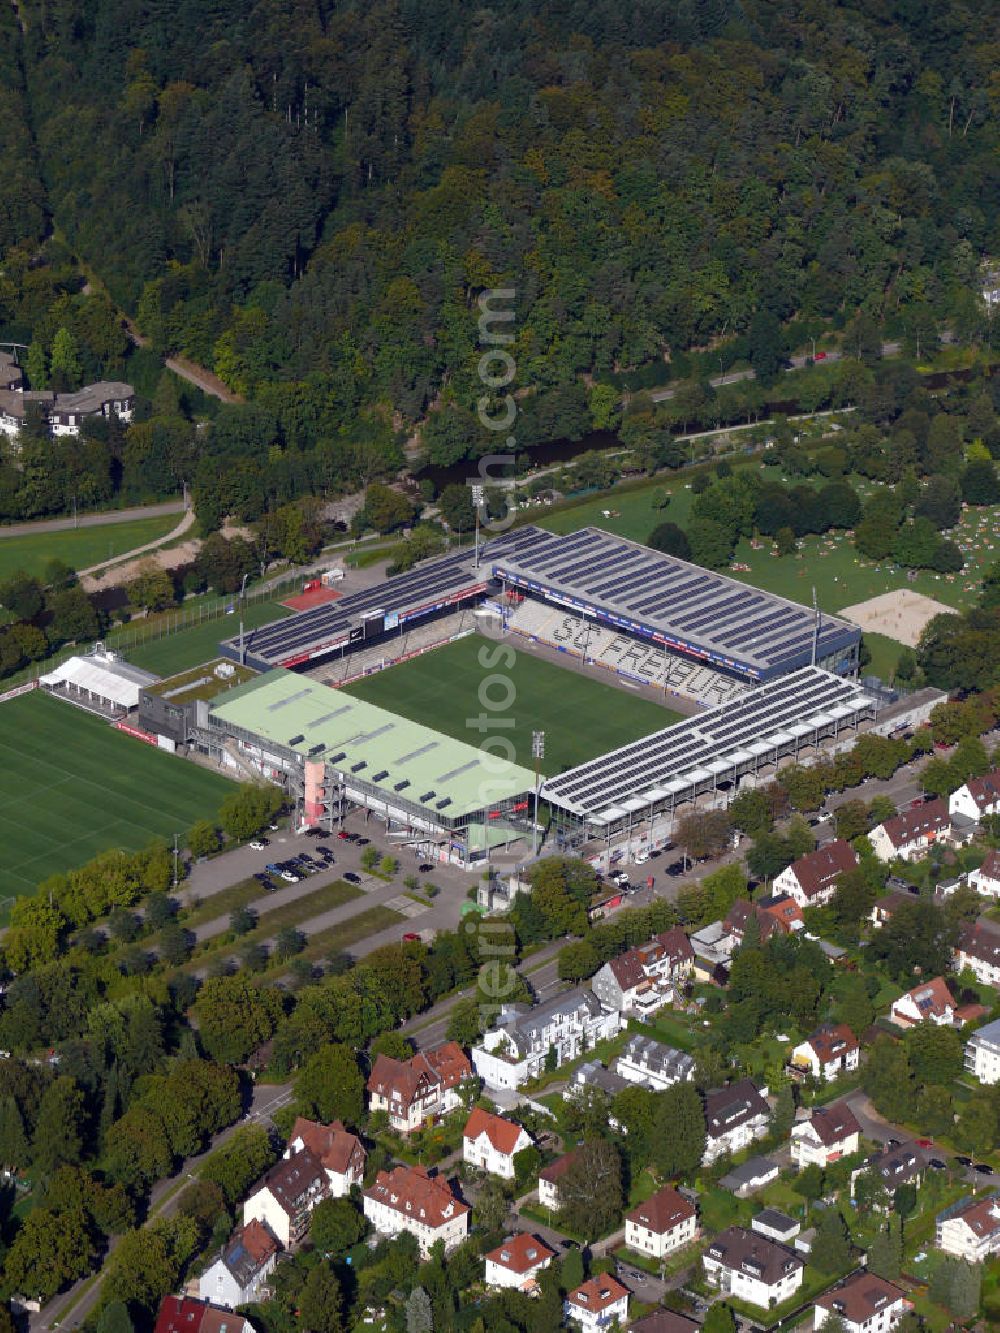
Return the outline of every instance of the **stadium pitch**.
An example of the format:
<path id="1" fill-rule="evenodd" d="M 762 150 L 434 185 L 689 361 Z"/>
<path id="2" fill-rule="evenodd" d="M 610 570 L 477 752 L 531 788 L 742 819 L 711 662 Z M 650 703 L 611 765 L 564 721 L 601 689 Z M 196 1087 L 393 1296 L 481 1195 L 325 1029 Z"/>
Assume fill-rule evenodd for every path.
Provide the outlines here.
<path id="1" fill-rule="evenodd" d="M 673 724 L 681 716 L 675 711 L 515 649 L 512 639 L 498 643 L 475 634 L 344 687 L 350 694 L 467 743 L 480 745 L 487 736 L 508 736 L 514 744 L 517 762 L 530 768 L 532 730 L 545 730 L 545 756 L 539 768 L 547 776 L 553 776 L 591 758 Z M 506 693 L 499 683 L 486 687 L 494 708 L 484 708 L 480 692 L 490 675 L 508 678 L 514 689 L 509 706 L 502 706 Z M 486 731 L 477 730 L 474 721 L 484 713 L 495 722 Z M 507 649 L 515 653 L 513 668 L 508 666 Z M 500 725 L 507 717 L 513 720 L 513 726 Z"/>
<path id="2" fill-rule="evenodd" d="M 171 839 L 175 832 L 182 836 L 198 818 L 213 818 L 233 785 L 225 778 L 116 732 L 110 725 L 38 690 L 0 705 L 0 894 L 11 895 L 30 893 L 48 876 L 79 866 L 98 853 L 118 846 L 135 851 L 157 836 Z"/>

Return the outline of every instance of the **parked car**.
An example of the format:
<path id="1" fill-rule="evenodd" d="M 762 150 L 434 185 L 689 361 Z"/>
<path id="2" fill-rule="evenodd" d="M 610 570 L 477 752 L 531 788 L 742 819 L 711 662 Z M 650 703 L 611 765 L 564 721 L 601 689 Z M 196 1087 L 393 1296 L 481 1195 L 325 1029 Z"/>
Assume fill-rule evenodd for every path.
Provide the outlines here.
<path id="1" fill-rule="evenodd" d="M 301 877 L 289 869 L 282 869 L 279 873 L 282 880 L 291 883 L 300 883 Z"/>
<path id="2" fill-rule="evenodd" d="M 341 840 L 349 840 L 350 835 L 347 831 L 343 829 L 338 829 L 336 837 Z"/>
<path id="3" fill-rule="evenodd" d="M 934 1147 L 933 1140 L 926 1138 L 920 1138 L 916 1140 L 917 1146 L 925 1149 Z"/>
<path id="4" fill-rule="evenodd" d="M 957 1164 L 963 1167 L 971 1167 L 973 1164 L 971 1157 L 960 1155 L 955 1158 Z"/>
<path id="5" fill-rule="evenodd" d="M 255 872 L 254 877 L 265 889 L 270 891 L 274 889 L 274 883 L 270 876 L 263 872 Z"/>
<path id="6" fill-rule="evenodd" d="M 345 871 L 342 878 L 351 883 L 360 883 L 360 876 L 352 871 Z"/>
<path id="7" fill-rule="evenodd" d="M 405 932 L 402 937 L 403 942 L 420 942 L 422 937 L 418 934 L 413 932 Z"/>
<path id="8" fill-rule="evenodd" d="M 256 851 L 263 850 L 269 845 L 269 839 L 262 837 L 255 837 L 249 841 L 247 845 L 251 849 Z"/>
<path id="9" fill-rule="evenodd" d="M 421 863 L 418 867 L 419 873 L 428 873 L 433 871 L 434 867 L 432 863 Z"/>
<path id="10" fill-rule="evenodd" d="M 934 1157 L 929 1159 L 927 1164 L 930 1169 L 937 1171 L 946 1169 L 946 1162 L 939 1158 Z"/>
<path id="11" fill-rule="evenodd" d="M 974 1164 L 973 1169 L 978 1173 L 986 1175 L 994 1175 L 994 1169 L 991 1165 L 983 1163 Z"/>

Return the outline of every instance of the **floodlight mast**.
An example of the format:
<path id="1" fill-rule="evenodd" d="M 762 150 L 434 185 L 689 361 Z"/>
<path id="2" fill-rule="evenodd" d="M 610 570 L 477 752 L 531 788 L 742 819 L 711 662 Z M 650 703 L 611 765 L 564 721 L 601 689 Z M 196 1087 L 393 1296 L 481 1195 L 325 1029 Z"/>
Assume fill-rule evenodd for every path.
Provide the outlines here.
<path id="1" fill-rule="evenodd" d="M 539 793 L 539 761 L 544 757 L 545 731 L 532 731 L 532 754 L 534 762 L 534 807 L 533 830 L 533 858 L 538 855 L 538 815 Z"/>
<path id="2" fill-rule="evenodd" d="M 471 487 L 475 521 L 475 547 L 474 566 L 477 572 L 479 568 L 479 537 L 480 511 L 484 501 L 485 489 L 483 485 L 474 483 Z"/>

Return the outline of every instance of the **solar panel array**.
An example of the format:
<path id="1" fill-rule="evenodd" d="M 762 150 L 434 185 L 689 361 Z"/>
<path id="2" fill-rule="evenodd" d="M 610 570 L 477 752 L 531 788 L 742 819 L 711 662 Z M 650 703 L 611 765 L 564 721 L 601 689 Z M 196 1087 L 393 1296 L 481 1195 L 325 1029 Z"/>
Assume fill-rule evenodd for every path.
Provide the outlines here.
<path id="1" fill-rule="evenodd" d="M 739 762 L 747 762 L 777 745 L 790 743 L 796 736 L 807 737 L 816 726 L 829 727 L 836 720 L 849 722 L 873 712 L 873 702 L 855 682 L 812 666 L 752 690 L 741 698 L 605 754 L 545 782 L 541 792 L 547 801 L 576 815 L 597 815 L 619 806 L 646 807 Z"/>
<path id="2" fill-rule="evenodd" d="M 811 609 L 592 527 L 566 537 L 538 532 L 526 545 L 510 547 L 493 556 L 494 573 L 519 586 L 590 608 L 609 621 L 667 641 L 668 645 L 705 657 L 713 663 L 760 679 L 810 663 L 816 622 Z M 847 649 L 859 640 L 860 630 L 833 616 L 822 615 L 817 651 L 818 660 Z"/>
<path id="3" fill-rule="evenodd" d="M 269 624 L 244 635 L 244 651 L 249 659 L 267 665 L 286 665 L 304 660 L 327 645 L 335 647 L 362 623 L 364 616 L 377 611 L 398 612 L 401 619 L 454 597 L 465 589 L 485 585 L 490 579 L 490 560 L 507 548 L 527 549 L 540 533 L 537 529 L 529 527 L 493 539 L 481 546 L 480 569 L 476 571 L 473 550 L 467 549 L 419 566 L 413 570 L 338 600 Z M 229 640 L 231 650 L 238 651 L 238 638 Z"/>

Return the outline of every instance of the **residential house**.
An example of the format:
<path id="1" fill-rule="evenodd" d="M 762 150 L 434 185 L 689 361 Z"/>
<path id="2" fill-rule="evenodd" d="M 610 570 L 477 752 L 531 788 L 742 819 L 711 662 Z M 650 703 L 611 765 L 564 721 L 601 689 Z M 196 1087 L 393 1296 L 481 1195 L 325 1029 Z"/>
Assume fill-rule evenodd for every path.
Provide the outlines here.
<path id="1" fill-rule="evenodd" d="M 868 918 L 872 926 L 877 929 L 885 925 L 902 906 L 913 902 L 915 895 L 898 889 L 891 891 L 877 899 Z"/>
<path id="2" fill-rule="evenodd" d="M 339 1120 L 325 1126 L 300 1116 L 295 1121 L 284 1155 L 286 1159 L 307 1148 L 320 1162 L 327 1176 L 329 1194 L 333 1197 L 343 1197 L 349 1194 L 351 1187 L 362 1183 L 367 1157 L 367 1153 L 358 1136 L 346 1130 Z"/>
<path id="3" fill-rule="evenodd" d="M 614 1063 L 615 1072 L 630 1083 L 642 1085 L 654 1091 L 662 1091 L 675 1084 L 693 1079 L 695 1063 L 690 1055 L 636 1033 L 629 1041 Z"/>
<path id="4" fill-rule="evenodd" d="M 788 919 L 780 913 L 765 909 L 759 902 L 752 902 L 746 899 L 737 899 L 732 906 L 722 924 L 723 938 L 727 951 L 730 955 L 742 945 L 747 924 L 751 916 L 756 918 L 760 940 L 765 943 L 771 936 L 791 933 L 796 927 L 795 917 Z"/>
<path id="5" fill-rule="evenodd" d="M 776 876 L 773 882 L 773 891 L 788 895 L 802 908 L 823 906 L 831 901 L 836 890 L 838 877 L 857 866 L 859 857 L 849 843 L 841 838 L 835 840 L 799 858 Z"/>
<path id="6" fill-rule="evenodd" d="M 536 1286 L 538 1273 L 550 1265 L 556 1254 L 543 1240 L 526 1233 L 518 1233 L 507 1238 L 501 1246 L 485 1255 L 485 1283 L 489 1287 L 513 1289 L 529 1292 Z"/>
<path id="7" fill-rule="evenodd" d="M 463 1161 L 504 1179 L 513 1180 L 515 1175 L 514 1158 L 517 1153 L 533 1144 L 531 1137 L 521 1125 L 475 1107 L 472 1111 L 463 1132 Z"/>
<path id="8" fill-rule="evenodd" d="M 821 1329 L 831 1317 L 838 1317 L 843 1323 L 847 1333 L 887 1333 L 897 1325 L 911 1306 L 903 1291 L 886 1280 L 866 1271 L 859 1271 L 817 1299 L 814 1308 L 813 1330 Z"/>
<path id="9" fill-rule="evenodd" d="M 13 354 L 0 349 L 0 390 L 11 392 L 20 391 L 23 387 L 23 374 Z"/>
<path id="10" fill-rule="evenodd" d="M 675 1000 L 677 985 L 691 974 L 694 963 L 694 951 L 686 934 L 680 927 L 674 927 L 645 944 L 628 950 L 602 966 L 592 979 L 591 985 L 594 993 L 606 1009 L 623 1013 L 648 1014 Z"/>
<path id="11" fill-rule="evenodd" d="M 951 815 L 960 815 L 978 824 L 984 816 L 1000 813 L 1000 770 L 994 770 L 982 776 L 971 778 L 948 797 L 948 807 Z"/>
<path id="12" fill-rule="evenodd" d="M 919 1189 L 926 1167 L 926 1160 L 921 1150 L 912 1141 L 890 1148 L 886 1148 L 870 1157 L 862 1166 L 852 1171 L 850 1188 L 851 1198 L 855 1197 L 857 1180 L 864 1174 L 870 1173 L 876 1177 L 887 1193 L 887 1205 L 883 1212 L 891 1208 L 895 1191 L 902 1186 L 911 1184 Z"/>
<path id="13" fill-rule="evenodd" d="M 579 1153 L 576 1149 L 565 1154 L 539 1172 L 538 1183 L 538 1194 L 540 1206 L 557 1213 L 561 1207 L 561 1201 L 559 1193 L 559 1182 L 561 1178 L 572 1165 Z"/>
<path id="14" fill-rule="evenodd" d="M 600 1041 L 614 1036 L 623 1024 L 618 1010 L 606 1011 L 592 992 L 576 987 L 532 1008 L 522 1005 L 504 1005 L 497 1026 L 486 1033 L 472 1050 L 472 1064 L 488 1088 L 496 1090 L 517 1088 L 542 1073 L 548 1060 L 553 1060 L 556 1067 L 576 1057 Z"/>
<path id="15" fill-rule="evenodd" d="M 971 1263 L 982 1262 L 1000 1253 L 1000 1195 L 995 1194 L 984 1198 L 963 1200 L 938 1216 L 936 1224 L 936 1245 L 941 1250 Z"/>
<path id="16" fill-rule="evenodd" d="M 749 1078 L 744 1078 L 724 1088 L 706 1093 L 705 1100 L 706 1144 L 703 1164 L 708 1165 L 726 1153 L 734 1154 L 766 1134 L 769 1126 L 770 1109 L 765 1099 L 766 1089 L 760 1092 Z"/>
<path id="17" fill-rule="evenodd" d="M 985 897 L 995 898 L 1000 897 L 1000 851 L 994 849 L 988 852 L 981 866 L 968 872 L 966 879 L 967 884 L 976 892 Z"/>
<path id="18" fill-rule="evenodd" d="M 943 799 L 938 798 L 894 816 L 875 827 L 869 834 L 869 839 L 877 857 L 885 863 L 897 859 L 910 860 L 919 859 L 935 842 L 950 840 L 952 823 L 947 804 Z"/>
<path id="19" fill-rule="evenodd" d="M 427 1259 L 431 1249 L 438 1240 L 444 1241 L 445 1251 L 450 1250 L 462 1242 L 468 1233 L 470 1208 L 455 1196 L 447 1182 L 440 1178 L 430 1176 L 425 1168 L 400 1165 L 391 1170 L 378 1172 L 374 1184 L 363 1192 L 363 1212 L 378 1233 L 391 1238 L 403 1232 L 411 1233 L 417 1240 L 422 1258 Z"/>
<path id="20" fill-rule="evenodd" d="M 564 1317 L 580 1327 L 583 1333 L 594 1333 L 607 1328 L 616 1321 L 619 1326 L 624 1326 L 627 1321 L 629 1291 L 611 1275 L 601 1274 L 590 1279 L 569 1293 L 564 1303 Z"/>
<path id="21" fill-rule="evenodd" d="M 564 1096 L 580 1098 L 588 1090 L 595 1090 L 603 1093 L 610 1099 L 629 1086 L 629 1081 L 606 1067 L 599 1060 L 590 1060 L 578 1065 L 574 1072 L 572 1082 L 565 1090 Z M 613 1128 L 616 1122 L 609 1120 Z"/>
<path id="22" fill-rule="evenodd" d="M 625 1243 L 628 1248 L 657 1260 L 693 1241 L 697 1233 L 697 1212 L 694 1204 L 671 1186 L 666 1185 L 625 1215 Z"/>
<path id="23" fill-rule="evenodd" d="M 722 1187 L 740 1198 L 747 1198 L 779 1178 L 780 1168 L 777 1161 L 764 1157 L 753 1157 L 733 1168 L 722 1177 L 719 1182 Z"/>
<path id="24" fill-rule="evenodd" d="M 941 1026 L 951 1026 L 955 1025 L 956 1009 L 955 1001 L 942 977 L 937 977 L 915 987 L 895 1000 L 890 1007 L 890 1019 L 899 1026 L 908 1028 L 925 1021 Z"/>
<path id="25" fill-rule="evenodd" d="M 89 385 L 78 391 L 70 393 L 23 389 L 23 382 L 14 388 L 0 387 L 0 429 L 15 441 L 28 416 L 29 406 L 34 404 L 52 435 L 78 435 L 85 419 L 98 417 L 109 418 L 113 416 L 124 422 L 131 421 L 134 409 L 135 392 L 132 386 L 124 383 L 103 381 Z M 10 382 L 10 373 L 0 375 L 0 381 Z"/>
<path id="26" fill-rule="evenodd" d="M 245 1317 L 233 1314 L 230 1309 L 220 1309 L 208 1303 L 185 1296 L 167 1295 L 161 1302 L 154 1327 L 154 1333 L 254 1333 L 253 1327 Z"/>
<path id="27" fill-rule="evenodd" d="M 202 1300 L 230 1309 L 263 1299 L 267 1279 L 275 1265 L 280 1246 L 261 1221 L 253 1220 L 247 1224 L 238 1228 L 223 1247 L 219 1255 L 199 1278 L 199 1295 Z"/>
<path id="28" fill-rule="evenodd" d="M 964 1061 L 965 1069 L 973 1074 L 980 1083 L 990 1085 L 1000 1082 L 1000 1018 L 983 1026 L 973 1033 L 966 1044 Z"/>
<path id="29" fill-rule="evenodd" d="M 830 1164 L 859 1151 L 861 1127 L 853 1112 L 846 1102 L 839 1101 L 828 1105 L 813 1108 L 808 1117 L 795 1123 L 791 1131 L 791 1159 L 800 1170 L 814 1164 L 826 1169 Z"/>
<path id="30" fill-rule="evenodd" d="M 777 1209 L 766 1207 L 751 1218 L 751 1230 L 781 1244 L 791 1245 L 801 1230 L 801 1223 Z"/>
<path id="31" fill-rule="evenodd" d="M 781 893 L 757 899 L 756 904 L 758 911 L 766 913 L 774 918 L 784 933 L 793 933 L 804 929 L 804 919 L 802 909 L 798 903 L 789 895 Z"/>
<path id="32" fill-rule="evenodd" d="M 448 1042 L 429 1051 L 418 1053 L 406 1062 L 381 1054 L 377 1057 L 367 1083 L 369 1111 L 387 1111 L 392 1128 L 409 1134 L 430 1120 L 446 1114 L 460 1105 L 462 1084 L 473 1076 L 472 1066 L 462 1049 L 454 1042 Z"/>
<path id="33" fill-rule="evenodd" d="M 264 1177 L 260 1184 L 243 1204 L 243 1225 L 255 1220 L 264 1224 L 285 1249 L 297 1243 L 306 1235 L 312 1210 L 329 1195 L 329 1185 L 325 1170 L 315 1155 L 306 1148 L 289 1158 L 280 1160 Z"/>
<path id="34" fill-rule="evenodd" d="M 954 968 L 959 972 L 968 968 L 980 983 L 994 987 L 1000 987 L 1000 933 L 981 920 L 974 923 L 966 924 L 961 931 L 954 955 Z"/>
<path id="35" fill-rule="evenodd" d="M 702 1256 L 707 1281 L 725 1296 L 732 1296 L 764 1309 L 778 1305 L 791 1297 L 803 1283 L 804 1260 L 787 1247 L 742 1227 L 730 1227 L 715 1238 Z"/>
<path id="36" fill-rule="evenodd" d="M 792 1050 L 790 1069 L 793 1075 L 809 1075 L 821 1082 L 831 1081 L 858 1068 L 860 1048 L 858 1040 L 846 1024 L 824 1024 Z"/>

